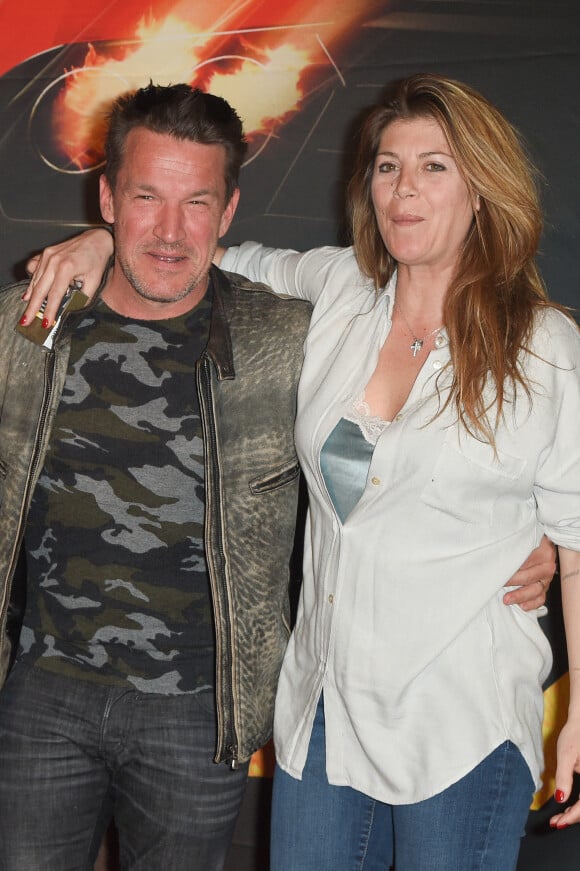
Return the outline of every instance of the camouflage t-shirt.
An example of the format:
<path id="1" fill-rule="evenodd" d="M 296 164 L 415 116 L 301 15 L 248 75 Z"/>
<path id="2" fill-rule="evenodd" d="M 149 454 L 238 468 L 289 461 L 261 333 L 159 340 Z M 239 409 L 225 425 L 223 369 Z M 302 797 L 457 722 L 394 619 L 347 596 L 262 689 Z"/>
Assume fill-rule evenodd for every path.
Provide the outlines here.
<path id="1" fill-rule="evenodd" d="M 137 321 L 120 316 L 100 302 L 75 330 L 66 382 L 54 423 L 49 451 L 32 500 L 25 537 L 28 571 L 28 599 L 19 656 L 50 672 L 111 685 L 129 684 L 143 692 L 168 693 L 192 692 L 213 685 L 215 652 L 209 585 L 203 545 L 204 489 L 203 444 L 194 372 L 196 361 L 207 344 L 211 311 L 210 290 L 200 304 L 185 316 L 159 321 Z"/>

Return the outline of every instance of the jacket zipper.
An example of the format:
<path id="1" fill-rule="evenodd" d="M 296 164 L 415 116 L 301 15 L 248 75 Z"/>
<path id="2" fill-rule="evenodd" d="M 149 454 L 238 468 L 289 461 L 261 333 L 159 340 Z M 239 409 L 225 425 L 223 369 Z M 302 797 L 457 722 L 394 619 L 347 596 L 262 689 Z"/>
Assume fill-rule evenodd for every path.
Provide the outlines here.
<path id="1" fill-rule="evenodd" d="M 205 474 L 206 532 L 206 554 L 215 615 L 216 633 L 216 693 L 217 733 L 216 761 L 225 752 L 225 759 L 235 771 L 238 767 L 239 748 L 236 735 L 234 669 L 234 647 L 232 641 L 232 625 L 228 607 L 222 610 L 218 586 L 218 581 L 221 575 L 228 603 L 231 599 L 228 587 L 221 507 L 218 494 L 216 496 L 219 520 L 213 527 L 213 484 L 219 484 L 220 474 L 217 459 L 217 440 L 211 388 L 210 360 L 203 354 L 197 365 L 197 383 L 205 446 L 204 454 Z M 226 704 L 233 731 L 231 736 L 225 736 L 224 711 Z M 231 692 L 225 700 L 223 675 L 224 670 L 230 675 Z M 219 630 L 223 623 L 225 627 L 224 634 Z M 223 662 L 227 668 L 221 668 Z"/>

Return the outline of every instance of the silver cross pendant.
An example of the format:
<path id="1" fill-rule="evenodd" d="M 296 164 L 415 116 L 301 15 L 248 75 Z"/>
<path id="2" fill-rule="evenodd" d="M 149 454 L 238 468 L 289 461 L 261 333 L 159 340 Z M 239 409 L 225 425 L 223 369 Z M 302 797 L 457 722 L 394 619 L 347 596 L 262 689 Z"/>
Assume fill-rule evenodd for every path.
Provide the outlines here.
<path id="1" fill-rule="evenodd" d="M 409 346 L 412 351 L 414 359 L 422 349 L 423 345 L 423 340 L 418 339 L 414 339 L 413 343 Z"/>

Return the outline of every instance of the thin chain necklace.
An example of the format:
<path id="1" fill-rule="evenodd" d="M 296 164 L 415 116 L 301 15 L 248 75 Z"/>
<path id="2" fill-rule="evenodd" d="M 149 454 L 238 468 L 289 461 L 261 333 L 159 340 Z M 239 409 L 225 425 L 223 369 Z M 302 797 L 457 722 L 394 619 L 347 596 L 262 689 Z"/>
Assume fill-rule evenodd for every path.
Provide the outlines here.
<path id="1" fill-rule="evenodd" d="M 410 346 L 409 346 L 414 358 L 422 351 L 425 340 L 431 336 L 441 332 L 443 325 L 431 331 L 424 334 L 422 338 L 417 337 L 406 316 L 399 303 L 395 301 L 395 304 L 398 308 L 408 329 L 409 335 L 412 337 L 413 341 Z M 444 342 L 438 340 L 443 337 L 437 336 L 436 342 L 435 343 L 437 348 Z"/>

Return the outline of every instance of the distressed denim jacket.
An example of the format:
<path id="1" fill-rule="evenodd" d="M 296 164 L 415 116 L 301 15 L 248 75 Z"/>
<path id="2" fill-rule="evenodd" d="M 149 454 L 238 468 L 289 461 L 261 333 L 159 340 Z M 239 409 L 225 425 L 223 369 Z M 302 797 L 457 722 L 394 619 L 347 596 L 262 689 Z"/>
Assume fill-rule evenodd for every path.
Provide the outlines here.
<path id="1" fill-rule="evenodd" d="M 212 267 L 214 295 L 209 344 L 198 362 L 196 378 L 204 433 L 206 489 L 205 547 L 211 584 L 216 640 L 216 699 L 218 728 L 215 759 L 235 766 L 267 742 L 271 735 L 276 684 L 289 633 L 288 583 L 298 500 L 299 469 L 293 439 L 297 387 L 311 308 L 307 302 L 277 298 L 268 288 Z M 0 677 L 5 680 L 12 654 L 8 617 L 17 622 L 17 605 L 11 598 L 15 573 L 24 570 L 21 548 L 31 496 L 42 466 L 67 372 L 71 333 L 84 311 L 66 314 L 57 328 L 52 350 L 31 342 L 14 329 L 24 307 L 21 297 L 26 284 L 9 285 L 0 293 Z"/>

